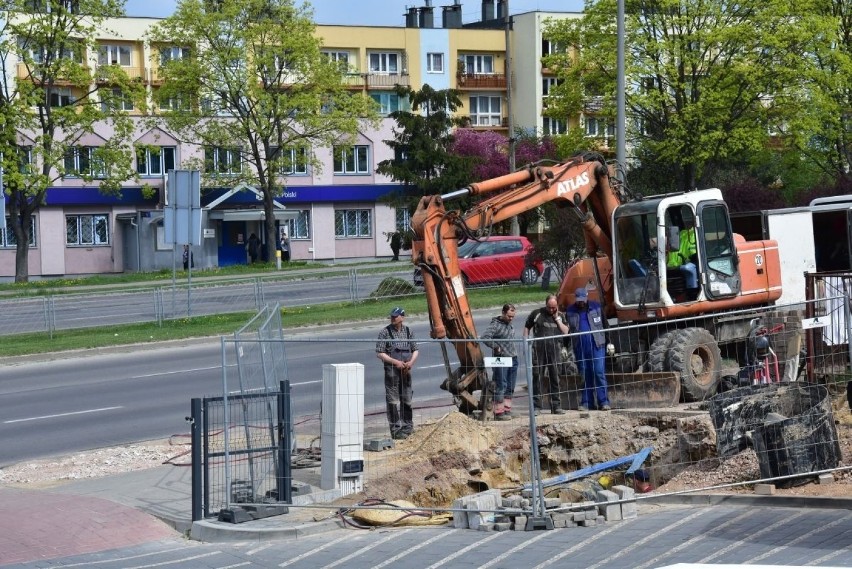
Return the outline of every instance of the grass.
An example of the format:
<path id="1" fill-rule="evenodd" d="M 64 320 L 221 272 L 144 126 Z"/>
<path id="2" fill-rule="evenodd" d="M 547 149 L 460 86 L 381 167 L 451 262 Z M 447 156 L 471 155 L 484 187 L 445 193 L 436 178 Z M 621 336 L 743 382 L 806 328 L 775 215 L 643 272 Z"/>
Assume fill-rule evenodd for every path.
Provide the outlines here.
<path id="1" fill-rule="evenodd" d="M 0 342 L 0 357 L 21 356 L 77 349 L 84 349 L 202 337 L 213 337 L 232 334 L 254 316 L 253 311 L 209 316 L 203 316 L 166 321 L 160 326 L 155 323 L 145 323 L 56 331 L 52 333 L 43 332 L 4 336 Z M 384 319 L 394 306 L 403 305 L 409 316 L 423 314 L 427 311 L 425 298 L 421 297 L 385 298 L 354 303 L 347 302 L 282 308 L 282 322 L 285 329 L 290 329 L 329 324 Z M 522 303 L 535 302 L 542 303 L 546 294 L 539 285 L 528 286 L 517 285 L 494 288 L 475 288 L 467 291 L 471 308 L 476 309 L 494 307 L 495 317 L 505 302 Z"/>

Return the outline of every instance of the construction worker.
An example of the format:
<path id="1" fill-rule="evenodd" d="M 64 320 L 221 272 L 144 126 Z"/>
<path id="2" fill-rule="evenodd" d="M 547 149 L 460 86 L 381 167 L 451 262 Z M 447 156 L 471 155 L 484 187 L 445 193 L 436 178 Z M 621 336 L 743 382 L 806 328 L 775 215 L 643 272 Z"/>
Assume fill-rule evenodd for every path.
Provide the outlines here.
<path id="1" fill-rule="evenodd" d="M 682 215 L 683 227 L 679 233 L 679 246 L 675 251 L 669 246 L 667 256 L 667 267 L 680 270 L 684 277 L 686 292 L 689 300 L 696 300 L 700 291 L 698 282 L 697 255 L 697 246 L 694 216 L 689 215 Z"/>
<path id="2" fill-rule="evenodd" d="M 575 301 L 566 311 L 566 316 L 572 336 L 572 346 L 579 371 L 584 383 L 579 410 L 599 409 L 608 412 L 611 408 L 608 398 L 604 364 L 606 345 L 603 323 L 603 314 L 599 303 L 588 300 L 587 288 L 580 287 L 575 292 Z"/>

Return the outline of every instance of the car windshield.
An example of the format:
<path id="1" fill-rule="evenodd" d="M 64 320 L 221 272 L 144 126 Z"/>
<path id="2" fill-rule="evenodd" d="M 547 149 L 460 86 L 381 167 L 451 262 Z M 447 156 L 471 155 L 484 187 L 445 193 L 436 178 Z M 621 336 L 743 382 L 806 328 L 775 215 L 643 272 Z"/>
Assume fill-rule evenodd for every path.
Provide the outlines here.
<path id="1" fill-rule="evenodd" d="M 460 258 L 467 258 L 479 244 L 480 242 L 471 239 L 467 241 L 463 244 L 459 246 L 457 256 Z"/>

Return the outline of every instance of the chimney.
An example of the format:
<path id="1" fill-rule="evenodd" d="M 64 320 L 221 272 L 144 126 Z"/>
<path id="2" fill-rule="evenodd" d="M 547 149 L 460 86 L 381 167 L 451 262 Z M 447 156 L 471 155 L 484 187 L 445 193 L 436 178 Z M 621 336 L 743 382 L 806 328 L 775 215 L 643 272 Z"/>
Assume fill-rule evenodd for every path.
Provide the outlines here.
<path id="1" fill-rule="evenodd" d="M 482 20 L 483 22 L 495 19 L 495 9 L 494 0 L 482 0 Z"/>
<path id="2" fill-rule="evenodd" d="M 443 6 L 442 21 L 442 27 L 448 29 L 456 29 L 462 27 L 462 7 L 459 0 L 453 5 L 447 6 Z"/>
<path id="3" fill-rule="evenodd" d="M 431 5 L 431 0 L 426 0 L 426 6 L 419 9 L 419 27 L 427 29 L 434 27 L 434 19 L 433 8 Z"/>
<path id="4" fill-rule="evenodd" d="M 406 9 L 408 10 L 404 16 L 405 18 L 405 28 L 418 28 L 418 16 L 416 7 L 411 7 Z"/>
<path id="5" fill-rule="evenodd" d="M 496 19 L 503 20 L 506 16 L 506 0 L 498 0 L 497 3 Z"/>

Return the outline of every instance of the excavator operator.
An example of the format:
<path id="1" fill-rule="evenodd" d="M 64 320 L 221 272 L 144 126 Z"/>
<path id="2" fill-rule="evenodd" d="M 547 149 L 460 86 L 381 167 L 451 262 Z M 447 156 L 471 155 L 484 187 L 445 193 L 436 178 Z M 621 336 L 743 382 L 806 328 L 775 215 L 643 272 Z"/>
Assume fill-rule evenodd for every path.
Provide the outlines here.
<path id="1" fill-rule="evenodd" d="M 670 210 L 672 222 L 680 227 L 679 236 L 679 247 L 674 250 L 668 246 L 667 259 L 667 268 L 678 270 L 683 275 L 688 300 L 697 300 L 699 293 L 697 259 L 697 248 L 694 216 L 690 210 L 682 207 Z"/>

